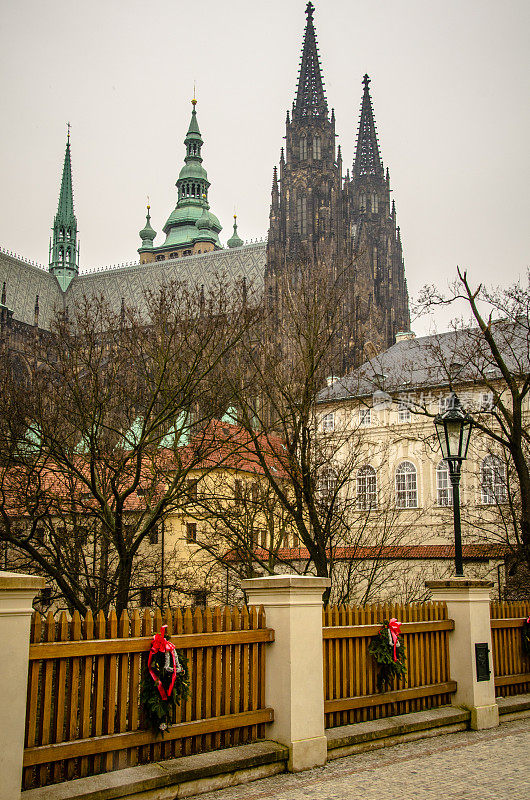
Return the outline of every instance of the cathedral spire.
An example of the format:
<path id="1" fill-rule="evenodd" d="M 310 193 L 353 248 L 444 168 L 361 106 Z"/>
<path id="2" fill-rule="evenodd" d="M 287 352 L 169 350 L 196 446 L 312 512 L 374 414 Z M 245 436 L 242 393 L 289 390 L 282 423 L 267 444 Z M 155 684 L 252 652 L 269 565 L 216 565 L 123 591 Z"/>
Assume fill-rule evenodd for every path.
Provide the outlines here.
<path id="1" fill-rule="evenodd" d="M 366 73 L 363 78 L 364 89 L 361 110 L 354 165 L 353 166 L 353 175 L 357 177 L 368 175 L 384 176 L 383 167 L 380 157 L 378 141 L 369 89 L 370 79 Z"/>
<path id="2" fill-rule="evenodd" d="M 306 117 L 323 117 L 327 119 L 328 111 L 320 65 L 315 31 L 313 21 L 314 5 L 309 1 L 306 8 L 307 21 L 305 30 L 299 78 L 298 79 L 297 92 L 292 115 L 294 121 Z"/>
<path id="3" fill-rule="evenodd" d="M 74 212 L 70 144 L 70 125 L 68 122 L 68 130 L 58 207 L 54 220 L 53 231 L 53 238 L 50 250 L 49 271 L 55 274 L 63 291 L 67 289 L 71 281 L 78 273 L 79 250 L 77 240 L 77 220 Z"/>

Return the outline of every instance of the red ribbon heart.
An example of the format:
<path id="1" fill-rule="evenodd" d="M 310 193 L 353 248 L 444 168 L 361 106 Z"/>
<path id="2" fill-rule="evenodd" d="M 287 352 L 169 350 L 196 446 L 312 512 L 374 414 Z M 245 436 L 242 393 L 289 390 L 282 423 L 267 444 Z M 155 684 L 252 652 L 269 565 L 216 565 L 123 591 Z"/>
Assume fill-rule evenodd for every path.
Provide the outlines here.
<path id="1" fill-rule="evenodd" d="M 157 687 L 159 694 L 163 700 L 168 700 L 174 687 L 177 673 L 177 667 L 175 653 L 175 646 L 165 638 L 164 629 L 167 629 L 167 625 L 163 625 L 160 632 L 154 635 L 148 659 L 148 669 L 151 676 Z M 163 653 L 170 652 L 173 665 L 173 671 L 171 683 L 167 691 L 167 693 L 161 681 L 154 672 L 151 667 L 152 658 L 159 652 Z"/>
<path id="2" fill-rule="evenodd" d="M 393 645 L 393 659 L 395 663 L 397 660 L 397 653 L 396 651 L 401 624 L 396 618 L 389 619 L 388 628 L 392 639 Z"/>

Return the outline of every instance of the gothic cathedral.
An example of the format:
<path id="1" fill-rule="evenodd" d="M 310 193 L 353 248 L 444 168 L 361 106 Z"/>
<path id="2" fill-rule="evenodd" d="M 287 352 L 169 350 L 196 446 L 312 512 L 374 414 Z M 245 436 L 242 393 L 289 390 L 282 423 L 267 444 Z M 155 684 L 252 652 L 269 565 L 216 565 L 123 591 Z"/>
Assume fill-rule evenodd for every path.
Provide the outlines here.
<path id="1" fill-rule="evenodd" d="M 394 343 L 396 332 L 409 330 L 408 298 L 399 229 L 396 225 L 395 205 L 390 203 L 390 180 L 381 160 L 369 88 L 370 78 L 365 74 L 361 113 L 353 169 L 343 177 L 340 145 L 336 151 L 334 110 L 329 114 L 320 64 L 313 19 L 314 7 L 310 1 L 306 8 L 307 18 L 297 90 L 291 113 L 287 112 L 285 152 L 281 150 L 279 173 L 274 169 L 265 279 L 266 291 L 273 297 L 278 276 L 295 270 L 302 261 L 324 279 L 340 277 L 344 288 L 340 305 L 340 338 L 335 374 L 342 374 Z"/>

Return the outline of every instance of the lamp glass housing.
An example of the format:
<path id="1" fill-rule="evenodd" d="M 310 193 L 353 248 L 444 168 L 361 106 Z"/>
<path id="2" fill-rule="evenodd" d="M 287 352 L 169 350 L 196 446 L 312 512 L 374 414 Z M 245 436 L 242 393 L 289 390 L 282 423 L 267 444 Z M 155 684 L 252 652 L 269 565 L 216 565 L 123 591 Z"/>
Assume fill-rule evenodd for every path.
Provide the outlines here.
<path id="1" fill-rule="evenodd" d="M 472 426 L 472 420 L 464 411 L 461 406 L 455 394 L 451 407 L 444 414 L 436 416 L 434 422 L 442 453 L 444 460 L 448 460 L 461 461 L 466 459 L 468 450 Z"/>

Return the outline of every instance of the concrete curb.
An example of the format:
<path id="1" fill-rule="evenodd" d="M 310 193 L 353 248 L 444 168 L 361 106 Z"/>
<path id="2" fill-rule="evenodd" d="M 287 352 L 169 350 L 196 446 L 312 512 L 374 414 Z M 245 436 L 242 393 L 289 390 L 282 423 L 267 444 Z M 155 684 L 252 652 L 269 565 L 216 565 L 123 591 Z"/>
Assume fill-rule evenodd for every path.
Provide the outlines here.
<path id="1" fill-rule="evenodd" d="M 161 800 L 188 796 L 234 785 L 285 771 L 288 754 L 287 748 L 274 742 L 267 741 L 143 765 L 25 791 L 21 794 L 24 800 L 113 800 L 123 797 Z"/>
<path id="2" fill-rule="evenodd" d="M 326 731 L 328 742 L 328 761 L 351 754 L 393 745 L 419 738 L 424 738 L 467 729 L 470 715 L 468 710 L 448 706 L 435 709 L 333 728 Z"/>

